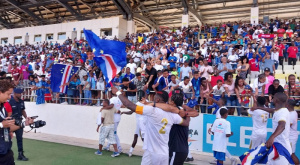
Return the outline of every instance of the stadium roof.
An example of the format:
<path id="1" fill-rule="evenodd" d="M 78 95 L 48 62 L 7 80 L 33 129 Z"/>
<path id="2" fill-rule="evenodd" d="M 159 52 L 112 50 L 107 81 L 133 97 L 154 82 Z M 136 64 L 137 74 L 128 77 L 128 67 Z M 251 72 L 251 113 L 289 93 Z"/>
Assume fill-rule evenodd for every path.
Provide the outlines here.
<path id="1" fill-rule="evenodd" d="M 260 17 L 269 15 L 272 19 L 277 16 L 280 18 L 299 18 L 300 14 L 299 10 L 300 4 L 299 0 L 214 0 L 0 0 L 0 29 L 5 28 L 13 28 L 52 24 L 66 22 L 93 19 L 104 18 L 121 15 L 128 20 L 133 19 L 137 21 L 138 30 L 148 29 L 148 27 L 157 27 L 162 26 L 177 27 L 181 26 L 182 14 L 190 13 L 190 25 L 196 25 L 199 21 L 210 24 L 231 21 L 249 21 L 250 17 L 250 8 L 258 1 L 259 11 Z"/>

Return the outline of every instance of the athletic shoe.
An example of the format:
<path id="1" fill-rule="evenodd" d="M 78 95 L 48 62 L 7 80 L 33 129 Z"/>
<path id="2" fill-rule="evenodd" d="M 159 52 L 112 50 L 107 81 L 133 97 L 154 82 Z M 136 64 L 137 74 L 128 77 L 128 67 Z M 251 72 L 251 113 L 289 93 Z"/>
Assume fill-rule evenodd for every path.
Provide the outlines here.
<path id="1" fill-rule="evenodd" d="M 102 150 L 110 151 L 110 148 L 108 147 L 103 147 Z"/>
<path id="2" fill-rule="evenodd" d="M 192 158 L 186 158 L 185 162 L 195 161 L 194 160 L 193 156 Z"/>
<path id="3" fill-rule="evenodd" d="M 98 149 L 95 153 L 97 155 L 102 155 L 102 151 L 101 153 Z"/>
<path id="4" fill-rule="evenodd" d="M 129 152 L 128 155 L 130 158 L 132 156 L 132 152 Z"/>
<path id="5" fill-rule="evenodd" d="M 120 153 L 122 153 L 122 148 L 119 148 L 118 151 Z"/>
<path id="6" fill-rule="evenodd" d="M 114 153 L 110 156 L 115 157 L 116 157 L 120 155 L 120 153 L 118 152 L 112 152 Z"/>
<path id="7" fill-rule="evenodd" d="M 217 164 L 217 160 L 215 158 L 213 161 L 209 162 L 211 164 Z"/>
<path id="8" fill-rule="evenodd" d="M 237 165 L 237 160 L 238 159 L 234 158 L 229 159 L 231 160 L 231 165 Z"/>

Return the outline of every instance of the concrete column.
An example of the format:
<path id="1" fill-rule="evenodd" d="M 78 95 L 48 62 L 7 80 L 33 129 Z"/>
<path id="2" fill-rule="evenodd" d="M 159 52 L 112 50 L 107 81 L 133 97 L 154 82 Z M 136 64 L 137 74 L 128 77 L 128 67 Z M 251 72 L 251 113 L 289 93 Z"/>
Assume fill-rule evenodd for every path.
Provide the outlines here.
<path id="1" fill-rule="evenodd" d="M 127 32 L 129 32 L 129 34 L 135 33 L 136 31 L 135 21 L 134 20 L 130 20 L 128 21 L 127 22 Z"/>
<path id="2" fill-rule="evenodd" d="M 257 25 L 259 22 L 259 8 L 257 7 L 252 7 L 251 10 L 251 14 L 250 21 L 252 25 Z"/>
<path id="3" fill-rule="evenodd" d="M 29 36 L 27 32 L 26 34 L 23 38 L 23 44 L 27 43 L 26 42 L 30 43 L 29 38 Z"/>
<path id="4" fill-rule="evenodd" d="M 188 14 L 184 14 L 183 16 L 182 14 L 182 28 L 185 27 L 187 27 L 189 24 L 189 15 Z"/>

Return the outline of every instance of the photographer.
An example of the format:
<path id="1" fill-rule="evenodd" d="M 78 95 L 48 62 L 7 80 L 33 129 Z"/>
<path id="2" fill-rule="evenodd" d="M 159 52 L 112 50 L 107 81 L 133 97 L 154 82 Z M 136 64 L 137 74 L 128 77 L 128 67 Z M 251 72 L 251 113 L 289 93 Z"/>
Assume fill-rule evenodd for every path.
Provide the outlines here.
<path id="1" fill-rule="evenodd" d="M 17 88 L 15 88 L 14 91 L 14 93 L 11 98 L 9 102 L 12 108 L 12 114 L 15 118 L 20 119 L 22 119 L 22 116 L 24 116 L 24 118 L 27 118 L 27 114 L 26 114 L 24 101 L 21 98 L 21 94 L 23 93 L 23 89 Z M 23 128 L 16 130 L 15 133 L 17 141 L 18 151 L 18 160 L 27 161 L 28 161 L 28 158 L 25 157 L 23 153 Z"/>
<path id="2" fill-rule="evenodd" d="M 13 89 L 13 85 L 7 81 L 5 80 L 0 80 L 0 101 L 1 105 L 0 110 L 0 164 L 3 165 L 15 165 L 14 160 L 13 153 L 11 149 L 12 145 L 11 137 L 9 136 L 9 132 L 11 131 L 15 131 L 26 126 L 33 123 L 33 119 L 27 117 L 25 122 L 20 123 L 20 126 L 15 125 L 15 120 L 13 119 L 12 121 L 11 117 L 6 117 L 8 116 L 5 108 L 3 104 L 4 103 L 9 99 L 12 93 Z"/>

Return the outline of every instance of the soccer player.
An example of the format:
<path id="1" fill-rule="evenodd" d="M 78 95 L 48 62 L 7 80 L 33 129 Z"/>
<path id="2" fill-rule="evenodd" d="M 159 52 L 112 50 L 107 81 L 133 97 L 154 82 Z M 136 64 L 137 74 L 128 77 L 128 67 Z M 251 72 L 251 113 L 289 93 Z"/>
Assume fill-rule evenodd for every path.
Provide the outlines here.
<path id="1" fill-rule="evenodd" d="M 143 142 L 144 140 L 144 123 L 143 116 L 139 114 L 136 114 L 136 128 L 134 136 L 134 141 L 133 139 L 132 145 L 129 152 L 128 151 L 128 156 L 131 157 L 132 155 L 133 149 L 135 148 L 139 135 L 141 138 Z M 138 103 L 137 101 L 136 105 L 143 106 L 146 101 L 145 96 L 145 92 L 142 90 L 141 90 L 137 92 L 138 98 Z M 134 112 L 133 111 L 129 111 L 127 112 L 121 112 L 121 114 L 125 114 L 130 115 Z"/>
<path id="2" fill-rule="evenodd" d="M 261 107 L 260 109 L 264 110 L 270 113 L 274 112 L 272 122 L 272 127 L 273 132 L 271 136 L 269 138 L 266 143 L 266 147 L 270 148 L 273 144 L 275 142 L 277 142 L 281 144 L 287 151 L 291 156 L 292 154 L 292 150 L 289 138 L 290 130 L 290 114 L 287 108 L 286 107 L 286 103 L 288 98 L 286 94 L 282 93 L 276 93 L 273 100 L 275 107 L 275 109 L 267 108 L 263 108 Z M 282 165 L 289 164 L 289 162 L 284 156 L 280 155 L 277 159 L 273 160 L 273 159 L 269 160 L 269 163 L 273 165 Z M 251 110 L 255 110 L 257 108 L 253 107 L 252 106 Z"/>
<path id="3" fill-rule="evenodd" d="M 292 155 L 291 155 L 293 160 L 296 165 L 299 164 L 299 160 L 297 156 L 295 154 L 297 141 L 298 139 L 297 122 L 298 116 L 297 112 L 294 109 L 294 107 L 296 104 L 295 100 L 291 99 L 290 98 L 287 102 L 286 106 L 289 111 L 290 115 L 290 134 L 289 139 L 291 144 L 292 150 Z"/>
<path id="4" fill-rule="evenodd" d="M 214 135 L 213 146 L 214 157 L 217 159 L 217 165 L 222 165 L 225 160 L 225 158 L 227 147 L 227 138 L 233 135 L 232 131 L 231 133 L 230 122 L 226 120 L 226 119 L 228 115 L 228 110 L 224 108 L 221 108 L 220 110 L 221 118 L 215 120 L 213 126 L 211 130 L 213 135 Z"/>
<path id="5" fill-rule="evenodd" d="M 190 155 L 188 143 L 188 132 L 189 130 L 187 126 L 183 126 L 175 124 L 174 124 L 171 129 L 170 134 L 170 139 L 168 144 L 169 148 L 169 164 L 172 165 L 180 165 L 184 164 L 185 161 L 193 161 L 193 157 Z M 170 111 L 175 112 L 176 108 L 178 112 L 178 107 L 182 107 L 188 114 L 187 118 L 191 117 L 195 117 L 199 115 L 199 112 L 183 104 L 184 95 L 182 91 L 178 89 L 176 89 L 172 94 L 171 98 L 169 100 L 169 104 L 167 104 L 157 103 L 156 106 L 166 111 Z"/>
<path id="6" fill-rule="evenodd" d="M 112 93 L 116 94 L 123 104 L 130 110 L 142 115 L 147 116 L 147 120 L 145 128 L 147 131 L 145 132 L 144 143 L 143 149 L 145 150 L 142 160 L 141 165 L 148 165 L 150 164 L 155 165 L 167 165 L 169 160 L 169 155 L 168 144 L 170 131 L 172 124 L 179 124 L 185 126 L 189 126 L 189 118 L 185 119 L 178 115 L 173 113 L 164 111 L 161 109 L 154 106 L 138 106 L 131 102 L 124 96 L 122 94 L 116 87 L 112 87 Z M 168 93 L 164 91 L 158 91 L 154 97 L 154 102 L 166 103 L 168 100 Z"/>
<path id="7" fill-rule="evenodd" d="M 253 149 L 266 142 L 267 132 L 267 122 L 269 115 L 269 113 L 260 109 L 260 107 L 264 107 L 266 101 L 265 97 L 259 96 L 257 99 L 257 109 L 254 111 L 248 110 L 248 113 L 252 116 L 253 126 L 251 137 L 251 141 L 250 144 L 249 149 Z"/>

